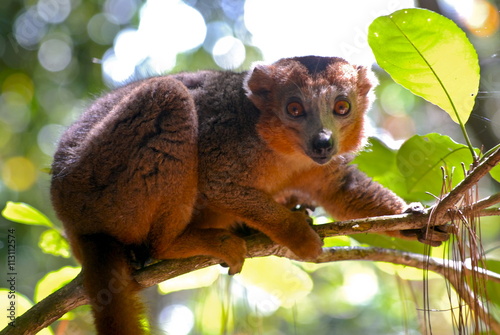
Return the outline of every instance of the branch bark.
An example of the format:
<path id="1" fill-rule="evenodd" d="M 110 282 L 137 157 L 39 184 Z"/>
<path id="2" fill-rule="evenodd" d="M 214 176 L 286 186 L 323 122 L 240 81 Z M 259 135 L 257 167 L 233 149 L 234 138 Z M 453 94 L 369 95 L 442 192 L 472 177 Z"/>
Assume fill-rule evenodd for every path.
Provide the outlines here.
<path id="1" fill-rule="evenodd" d="M 500 202 L 500 194 L 496 194 L 463 208 L 457 208 L 456 205 L 465 193 L 496 165 L 500 162 L 500 148 L 480 163 L 464 180 L 435 206 L 423 214 L 405 214 L 335 222 L 313 227 L 322 238 L 333 236 L 363 233 L 425 228 L 431 220 L 433 226 L 444 225 L 449 221 L 448 214 L 453 211 L 472 212 L 479 216 L 500 215 L 500 208 L 484 209 Z M 81 273 L 75 279 L 34 306 L 15 320 L 15 327 L 9 326 L 0 331 L 0 335 L 34 334 L 53 323 L 69 311 L 88 302 L 82 286 Z M 461 278 L 457 271 L 461 271 L 462 266 L 458 266 L 449 261 L 426 257 L 419 254 L 408 253 L 396 250 L 376 248 L 340 248 L 327 248 L 314 262 L 319 263 L 347 260 L 385 261 L 433 271 L 442 275 L 456 288 L 459 284 L 456 278 Z M 167 260 L 156 263 L 138 271 L 134 275 L 136 280 L 144 287 L 149 287 L 164 281 L 195 270 L 220 263 L 220 260 L 208 257 L 199 256 L 187 259 Z M 276 244 L 263 234 L 256 234 L 247 238 L 247 257 L 260 257 L 272 255 L 297 259 L 287 248 Z M 483 269 L 474 268 L 467 271 L 476 272 L 490 280 L 500 282 L 500 276 Z M 461 298 L 471 306 L 475 298 L 472 292 L 465 292 Z M 498 321 L 489 319 L 489 324 L 495 332 L 500 334 L 500 326 Z M 487 311 L 475 311 L 481 315 L 488 315 Z"/>

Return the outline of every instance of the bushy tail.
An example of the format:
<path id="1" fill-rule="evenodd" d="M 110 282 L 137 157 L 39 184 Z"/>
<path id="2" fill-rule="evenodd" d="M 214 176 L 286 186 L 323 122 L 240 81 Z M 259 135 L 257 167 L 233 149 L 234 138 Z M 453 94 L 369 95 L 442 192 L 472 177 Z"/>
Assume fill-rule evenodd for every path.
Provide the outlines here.
<path id="1" fill-rule="evenodd" d="M 138 295 L 139 286 L 132 276 L 132 269 L 128 261 L 126 251 L 123 245 L 110 236 L 102 234 L 88 235 L 80 237 L 80 244 L 82 253 L 83 277 L 84 287 L 91 301 L 97 333 L 101 335 L 137 335 L 144 334 L 145 330 L 141 324 L 141 319 L 144 314 L 144 308 Z"/>

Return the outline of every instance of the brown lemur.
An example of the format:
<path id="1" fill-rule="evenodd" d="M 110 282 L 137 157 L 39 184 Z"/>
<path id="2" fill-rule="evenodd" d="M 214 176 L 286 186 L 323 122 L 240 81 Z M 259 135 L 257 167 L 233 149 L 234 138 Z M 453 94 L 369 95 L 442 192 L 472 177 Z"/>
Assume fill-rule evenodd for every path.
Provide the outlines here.
<path id="1" fill-rule="evenodd" d="M 239 221 L 268 235 L 273 241 L 287 247 L 301 259 L 312 260 L 322 252 L 322 241 L 309 224 L 310 220 L 303 211 L 292 211 L 274 199 L 283 194 L 295 194 L 309 199 L 322 206 L 336 219 L 346 219 L 402 213 L 408 205 L 392 192 L 371 180 L 349 163 L 351 155 L 364 144 L 365 113 L 372 102 L 375 77 L 367 67 L 352 65 L 341 58 L 308 56 L 280 60 L 271 65 L 258 65 L 244 73 L 206 71 L 151 78 L 126 85 L 97 99 L 63 135 L 54 158 L 51 196 L 56 211 L 64 226 L 75 255 L 82 264 L 85 289 L 92 303 L 98 334 L 143 334 L 139 316 L 143 312 L 137 293 L 140 288 L 132 276 L 131 251 L 142 250 L 146 256 L 156 259 L 168 259 L 207 255 L 222 259 L 233 275 L 241 270 L 246 253 L 245 241 L 231 232 L 231 227 Z M 414 236 L 434 246 L 441 241 L 423 239 L 421 233 Z"/>

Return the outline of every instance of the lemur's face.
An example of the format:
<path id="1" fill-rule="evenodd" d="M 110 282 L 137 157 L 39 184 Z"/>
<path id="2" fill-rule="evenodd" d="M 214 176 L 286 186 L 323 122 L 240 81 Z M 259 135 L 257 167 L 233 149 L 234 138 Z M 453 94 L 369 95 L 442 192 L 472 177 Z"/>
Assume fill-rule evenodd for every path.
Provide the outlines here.
<path id="1" fill-rule="evenodd" d="M 276 150 L 287 153 L 301 152 L 319 164 L 328 163 L 335 154 L 340 154 L 358 150 L 364 138 L 363 128 L 365 115 L 371 101 L 371 90 L 375 82 L 367 78 L 367 68 L 354 66 L 339 58 L 326 58 L 313 56 L 281 60 L 271 66 L 257 66 L 249 76 L 247 82 L 248 96 L 262 112 L 257 128 L 265 140 Z"/>

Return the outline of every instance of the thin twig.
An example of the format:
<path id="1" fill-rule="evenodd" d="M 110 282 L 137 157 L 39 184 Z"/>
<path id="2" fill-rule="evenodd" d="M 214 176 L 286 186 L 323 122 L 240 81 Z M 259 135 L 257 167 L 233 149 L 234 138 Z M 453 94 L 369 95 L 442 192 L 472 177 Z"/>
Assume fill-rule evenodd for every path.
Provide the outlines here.
<path id="1" fill-rule="evenodd" d="M 478 183 L 479 180 L 483 177 L 494 167 L 500 162 L 500 147 L 488 157 L 484 157 L 482 161 L 469 173 L 466 178 L 462 181 L 452 190 L 438 202 L 433 211 L 433 220 L 440 221 L 442 221 L 442 218 L 447 215 L 448 210 L 451 209 L 462 199 L 465 192 Z M 434 221 L 432 221 L 432 225 L 436 225 Z"/>

